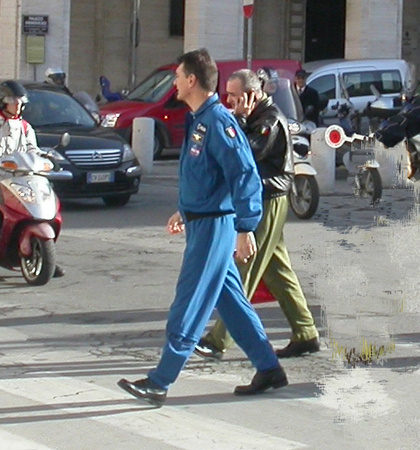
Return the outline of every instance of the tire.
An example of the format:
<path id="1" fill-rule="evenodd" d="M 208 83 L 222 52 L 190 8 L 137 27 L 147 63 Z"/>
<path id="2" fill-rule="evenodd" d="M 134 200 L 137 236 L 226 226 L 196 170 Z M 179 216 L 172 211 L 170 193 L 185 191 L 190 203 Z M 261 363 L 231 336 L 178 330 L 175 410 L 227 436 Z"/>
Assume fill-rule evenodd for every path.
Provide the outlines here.
<path id="1" fill-rule="evenodd" d="M 45 285 L 52 278 L 56 265 L 56 253 L 54 240 L 50 239 L 46 240 L 33 236 L 31 239 L 31 255 L 28 257 L 21 256 L 20 262 L 22 273 L 28 285 L 37 286 Z"/>
<path id="2" fill-rule="evenodd" d="M 319 202 L 319 190 L 318 185 L 314 176 L 302 175 L 295 175 L 294 185 L 290 191 L 289 198 L 291 208 L 296 216 L 300 219 L 310 219 L 316 212 Z"/>
<path id="3" fill-rule="evenodd" d="M 380 175 L 377 169 L 373 168 L 371 169 L 367 169 L 363 176 L 361 184 L 362 188 L 362 197 L 368 197 L 371 205 L 376 205 L 381 198 L 382 194 L 382 183 Z"/>
<path id="4" fill-rule="evenodd" d="M 155 132 L 154 140 L 153 153 L 153 158 L 154 160 L 158 159 L 161 155 L 163 151 L 163 139 L 160 131 L 156 129 Z"/>
<path id="5" fill-rule="evenodd" d="M 122 194 L 120 195 L 119 195 L 103 197 L 103 200 L 106 206 L 114 207 L 119 206 L 124 206 L 129 202 L 131 195 L 129 194 Z"/>

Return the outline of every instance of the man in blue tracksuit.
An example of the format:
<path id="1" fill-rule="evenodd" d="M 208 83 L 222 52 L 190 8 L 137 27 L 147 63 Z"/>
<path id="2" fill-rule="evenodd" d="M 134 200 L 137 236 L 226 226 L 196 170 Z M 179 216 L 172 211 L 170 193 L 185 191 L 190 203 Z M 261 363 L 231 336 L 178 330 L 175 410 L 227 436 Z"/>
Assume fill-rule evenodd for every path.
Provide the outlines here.
<path id="1" fill-rule="evenodd" d="M 166 329 L 167 337 L 158 366 L 148 373 L 148 377 L 134 382 L 123 379 L 118 382 L 119 386 L 134 396 L 160 407 L 165 400 L 168 388 L 174 382 L 193 351 L 207 324 L 215 307 L 235 340 L 258 370 L 250 385 L 236 386 L 235 395 L 248 395 L 260 393 L 270 388 L 277 388 L 287 385 L 287 378 L 271 346 L 258 316 L 244 295 L 239 273 L 234 262 L 234 257 L 245 263 L 257 251 L 253 234 L 261 217 L 262 209 L 262 186 L 248 142 L 233 116 L 219 101 L 218 95 L 214 94 L 217 84 L 217 66 L 206 50 L 202 49 L 184 54 L 180 59 L 175 81 L 179 100 L 186 102 L 192 111 L 187 118 L 185 136 L 180 161 L 179 210 L 169 219 L 167 227 L 170 234 L 186 231 L 186 246 L 174 301 L 170 309 Z"/>

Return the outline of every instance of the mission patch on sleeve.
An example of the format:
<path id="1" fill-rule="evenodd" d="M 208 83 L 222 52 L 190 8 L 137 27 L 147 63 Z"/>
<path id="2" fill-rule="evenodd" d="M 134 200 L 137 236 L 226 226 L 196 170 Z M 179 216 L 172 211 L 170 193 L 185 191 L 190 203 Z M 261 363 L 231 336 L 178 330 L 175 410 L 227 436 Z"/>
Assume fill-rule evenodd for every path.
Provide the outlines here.
<path id="1" fill-rule="evenodd" d="M 236 137 L 236 133 L 235 129 L 231 126 L 225 129 L 225 133 L 231 138 L 235 138 Z"/>

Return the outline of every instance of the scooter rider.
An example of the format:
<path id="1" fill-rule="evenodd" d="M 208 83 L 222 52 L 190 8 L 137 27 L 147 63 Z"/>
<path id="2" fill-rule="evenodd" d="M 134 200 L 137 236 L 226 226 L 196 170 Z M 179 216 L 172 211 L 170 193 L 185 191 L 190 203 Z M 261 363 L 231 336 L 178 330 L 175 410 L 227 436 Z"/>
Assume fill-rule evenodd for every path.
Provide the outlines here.
<path id="1" fill-rule="evenodd" d="M 0 157 L 17 152 L 40 152 L 37 142 L 35 131 L 32 127 L 22 116 L 23 109 L 28 102 L 28 95 L 26 90 L 22 84 L 13 80 L 8 80 L 0 83 Z M 53 277 L 60 277 L 64 275 L 64 270 L 57 266 Z"/>
<path id="2" fill-rule="evenodd" d="M 61 68 L 57 68 L 49 67 L 45 72 L 45 82 L 53 86 L 61 88 L 64 91 L 70 95 L 73 95 L 69 88 L 66 85 L 66 74 Z"/>
<path id="3" fill-rule="evenodd" d="M 246 297 L 252 298 L 262 279 L 272 294 L 278 301 L 292 329 L 291 342 L 285 348 L 276 350 L 277 358 L 287 358 L 320 351 L 319 335 L 298 279 L 292 267 L 284 240 L 283 231 L 288 211 L 288 200 L 287 195 L 292 185 L 294 174 L 293 147 L 286 118 L 273 101 L 272 97 L 263 92 L 258 75 L 246 68 L 232 73 L 227 82 L 227 99 L 240 126 L 246 135 L 251 147 L 263 185 L 263 217 L 258 226 L 255 235 L 258 251 L 246 264 L 238 263 Z M 206 358 L 221 359 L 223 354 L 234 342 L 227 331 L 223 322 L 219 319 L 207 335 L 202 338 L 195 349 L 195 353 Z"/>

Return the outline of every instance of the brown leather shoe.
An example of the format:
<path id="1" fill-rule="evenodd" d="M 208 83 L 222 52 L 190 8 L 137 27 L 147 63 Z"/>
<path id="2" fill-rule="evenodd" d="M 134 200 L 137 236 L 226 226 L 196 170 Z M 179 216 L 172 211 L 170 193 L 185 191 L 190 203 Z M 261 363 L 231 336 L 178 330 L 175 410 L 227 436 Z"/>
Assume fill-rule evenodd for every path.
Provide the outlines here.
<path id="1" fill-rule="evenodd" d="M 270 388 L 276 389 L 288 385 L 288 381 L 285 373 L 282 367 L 277 368 L 261 372 L 257 372 L 252 379 L 251 384 L 247 385 L 237 386 L 234 391 L 234 394 L 239 395 L 254 395 L 262 393 Z"/>
<path id="2" fill-rule="evenodd" d="M 320 343 L 318 338 L 314 338 L 309 340 L 304 341 L 296 342 L 291 341 L 286 347 L 282 349 L 276 350 L 276 354 L 278 358 L 284 358 L 297 357 L 301 356 L 305 353 L 314 353 L 320 351 Z"/>
<path id="3" fill-rule="evenodd" d="M 162 406 L 166 399 L 167 391 L 151 381 L 148 377 L 134 382 L 131 382 L 125 379 L 120 379 L 117 385 L 135 397 L 146 401 L 154 406 L 158 407 Z"/>

